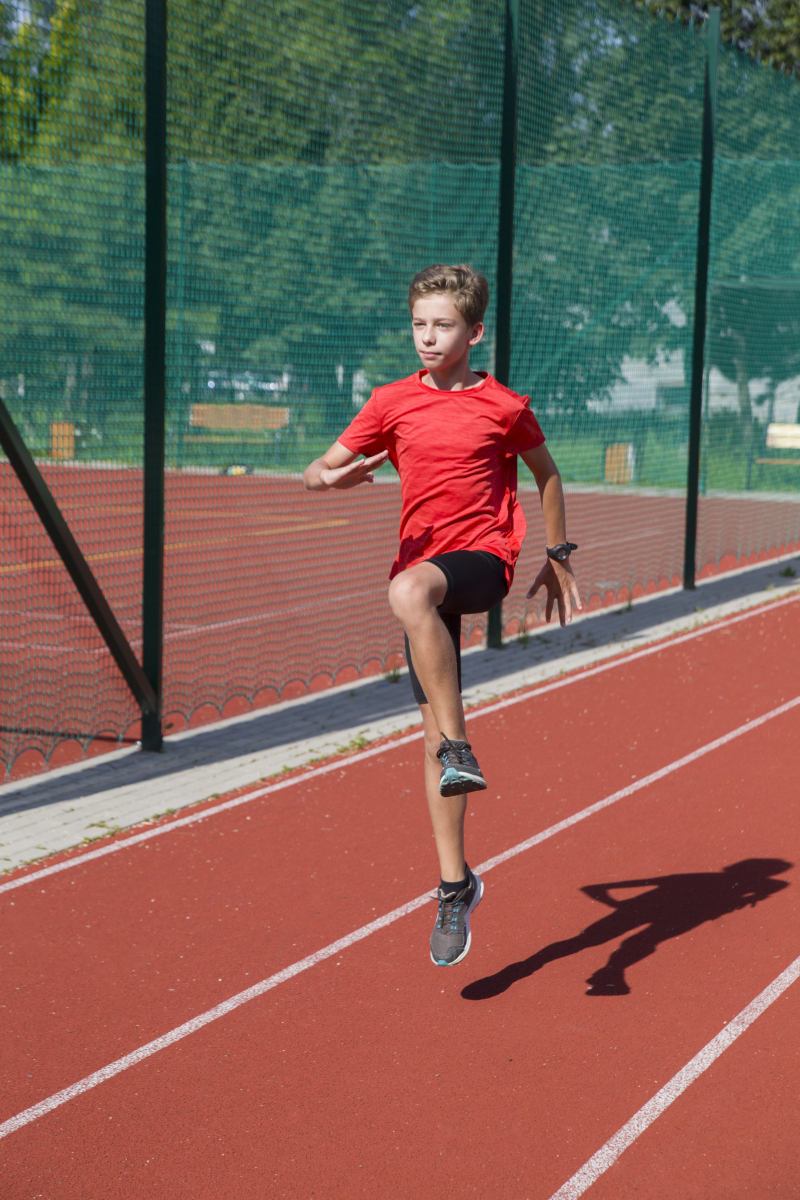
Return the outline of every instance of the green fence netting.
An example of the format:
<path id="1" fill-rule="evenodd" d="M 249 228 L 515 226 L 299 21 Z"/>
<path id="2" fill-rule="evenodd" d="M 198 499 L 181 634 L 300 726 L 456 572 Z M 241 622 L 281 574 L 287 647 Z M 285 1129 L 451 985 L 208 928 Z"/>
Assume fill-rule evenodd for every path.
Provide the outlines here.
<path id="1" fill-rule="evenodd" d="M 402 639 L 384 596 L 400 510 L 397 477 L 386 467 L 371 490 L 321 496 L 304 494 L 297 473 L 339 433 L 376 385 L 416 369 L 404 296 L 410 275 L 434 261 L 468 261 L 493 279 L 496 265 L 505 9 L 500 2 L 259 4 L 173 0 L 169 8 L 169 88 L 165 712 L 166 732 L 401 665 Z M 529 394 L 564 476 L 582 591 L 592 607 L 678 583 L 682 567 L 705 46 L 703 31 L 661 21 L 619 0 L 569 0 L 557 6 L 522 5 L 511 386 Z M 143 5 L 112 0 L 4 5 L 4 126 L 0 172 L 0 390 L 135 649 L 140 648 L 142 471 L 143 147 Z M 798 84 L 726 49 L 721 66 L 697 568 L 704 574 L 793 546 L 800 534 L 800 446 L 790 446 L 800 398 Z M 137 738 L 138 711 L 7 463 L 2 463 L 2 745 L 3 761 L 17 774 Z M 504 613 L 507 634 L 537 623 L 540 609 L 524 599 L 544 538 L 533 481 L 520 480 L 530 533 Z M 475 366 L 493 368 L 493 303 Z M 464 636 L 485 636 L 480 617 Z"/>
<path id="2" fill-rule="evenodd" d="M 735 566 L 774 548 L 789 547 L 797 540 L 800 499 L 800 281 L 800 87 L 795 79 L 767 70 L 726 47 L 721 57 L 707 340 L 698 563 L 706 572 L 720 565 Z"/>

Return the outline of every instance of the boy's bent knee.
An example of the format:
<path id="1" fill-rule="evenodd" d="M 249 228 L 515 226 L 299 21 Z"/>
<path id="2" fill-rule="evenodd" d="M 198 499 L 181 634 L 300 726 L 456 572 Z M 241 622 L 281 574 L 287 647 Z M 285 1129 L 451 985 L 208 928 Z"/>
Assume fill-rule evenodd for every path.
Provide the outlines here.
<path id="1" fill-rule="evenodd" d="M 429 581 L 416 575 L 410 571 L 406 571 L 395 577 L 390 584 L 388 596 L 391 608 L 397 617 L 402 619 L 436 607 L 436 602 L 431 593 L 431 587 Z"/>

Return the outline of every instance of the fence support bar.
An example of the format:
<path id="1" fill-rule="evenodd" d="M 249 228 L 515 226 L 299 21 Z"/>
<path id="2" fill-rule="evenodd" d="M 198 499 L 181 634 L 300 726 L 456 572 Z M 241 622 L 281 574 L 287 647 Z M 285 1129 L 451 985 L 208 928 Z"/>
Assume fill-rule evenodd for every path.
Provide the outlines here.
<path id="1" fill-rule="evenodd" d="M 4 403 L 0 399 L 0 444 L 51 540 L 143 714 L 155 712 L 156 696 L 96 579 L 74 538 L 52 494 L 37 467 Z"/>
<path id="2" fill-rule="evenodd" d="M 720 30 L 720 8 L 711 8 L 708 13 L 703 113 L 702 149 L 699 205 L 690 407 L 683 587 L 689 590 L 695 589 L 696 567 L 696 553 L 701 446 L 708 280 L 710 251 L 711 205 L 714 158 Z"/>
<path id="3" fill-rule="evenodd" d="M 520 0 L 506 0 L 503 105 L 500 157 L 500 181 L 496 294 L 495 377 L 504 387 L 509 385 L 510 372 L 514 237 L 515 191 L 518 112 L 518 75 L 520 8 Z M 502 645 L 502 602 L 488 612 L 487 646 L 499 649 Z"/>
<path id="4" fill-rule="evenodd" d="M 145 266 L 144 327 L 144 524 L 142 636 L 143 667 L 156 699 L 155 709 L 142 718 L 142 745 L 144 750 L 157 751 L 162 748 L 161 717 L 163 662 L 164 524 L 165 409 L 166 401 L 166 183 L 167 126 L 166 0 L 145 0 Z"/>

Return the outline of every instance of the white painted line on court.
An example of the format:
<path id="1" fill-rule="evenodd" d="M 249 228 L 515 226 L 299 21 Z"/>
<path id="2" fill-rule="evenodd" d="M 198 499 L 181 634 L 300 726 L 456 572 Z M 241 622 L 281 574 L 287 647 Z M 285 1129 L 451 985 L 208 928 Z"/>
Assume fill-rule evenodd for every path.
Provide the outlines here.
<path id="1" fill-rule="evenodd" d="M 384 928 L 433 900 L 433 893 L 427 892 L 223 1002 L 0 1124 L 0 1139 L 17 1130 L 227 1014 L 242 1005 Z M 745 724 L 629 786 L 622 789 L 477 866 L 475 872 L 482 874 L 607 807 L 657 781 L 782 714 L 800 706 L 799 696 L 768 713 Z"/>
<path id="2" fill-rule="evenodd" d="M 800 977 L 800 957 L 798 957 L 661 1089 L 552 1196 L 549 1200 L 576 1200 L 613 1165 L 624 1151 L 773 1003 Z"/>
<path id="3" fill-rule="evenodd" d="M 125 836 L 107 845 L 72 857 L 0 884 L 0 894 L 118 852 L 282 790 L 371 758 L 422 738 L 422 730 L 387 741 L 377 747 L 356 753 L 274 783 L 136 834 Z M 790 597 L 770 603 L 766 608 L 753 609 L 707 625 L 701 628 L 571 674 L 552 682 L 523 691 L 505 699 L 468 711 L 465 716 L 468 721 L 530 700 L 656 653 L 660 653 L 720 629 L 727 628 L 757 615 L 767 613 L 800 600 L 800 592 Z M 777 709 L 760 720 L 766 720 L 784 710 Z M 617 798 L 631 793 L 626 789 Z M 743 732 L 750 726 L 741 726 Z M 739 736 L 736 732 L 727 737 Z M 575 819 L 583 819 L 578 813 Z"/>

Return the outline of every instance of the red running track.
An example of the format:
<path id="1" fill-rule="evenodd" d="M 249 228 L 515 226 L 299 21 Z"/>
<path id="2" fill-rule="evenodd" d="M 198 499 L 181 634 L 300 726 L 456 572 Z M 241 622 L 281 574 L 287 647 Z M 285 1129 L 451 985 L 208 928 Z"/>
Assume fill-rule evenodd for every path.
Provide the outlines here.
<path id="1" fill-rule="evenodd" d="M 142 1197 L 430 1197 L 438 1194 L 549 1200 L 637 1111 L 797 957 L 799 813 L 795 776 L 799 704 L 743 732 L 743 725 L 797 699 L 800 688 L 800 601 L 784 601 L 473 714 L 469 729 L 493 791 L 470 804 L 469 851 L 474 865 L 734 732 L 737 736 L 489 871 L 469 957 L 452 971 L 431 966 L 426 948 L 434 910 L 428 903 L 5 1137 L 5 1198 Z M 285 787 L 103 857 L 80 856 L 72 867 L 0 893 L 4 930 L 3 1121 L 415 897 L 436 879 L 421 785 L 418 741 L 406 739 L 322 771 L 301 772 Z M 800 990 L 791 986 L 585 1193 L 606 1200 L 714 1200 L 795 1195 Z M 624 938 L 640 931 L 623 978 L 603 968 Z M 615 913 L 600 901 L 596 885 L 634 882 L 606 893 L 624 905 Z M 656 953 L 647 954 L 646 929 L 655 931 Z"/>
<path id="2" fill-rule="evenodd" d="M 350 493 L 309 495 L 293 477 L 232 477 L 172 472 L 167 475 L 165 635 L 165 732 L 171 732 L 379 672 L 403 662 L 400 630 L 385 601 L 388 571 L 395 554 L 400 490 L 392 481 Z M 138 736 L 137 708 L 8 464 L 0 469 L 0 514 L 4 523 L 0 567 L 0 652 L 7 669 L 0 674 L 0 756 L 14 778 L 101 752 Z M 584 598 L 590 609 L 678 583 L 682 557 L 685 506 L 681 495 L 572 491 L 568 498 L 570 534 L 580 545 L 577 567 Z M 140 471 L 49 465 L 43 472 L 134 648 L 139 649 L 141 593 L 141 475 Z M 800 532 L 800 506 L 794 502 L 730 497 L 702 500 L 699 557 L 704 574 L 793 549 Z M 540 602 L 526 603 L 524 595 L 540 564 L 544 537 L 536 490 L 531 484 L 520 492 L 530 527 L 512 591 L 504 607 L 507 633 L 537 621 Z M 484 618 L 465 630 L 466 639 L 481 640 Z"/>

